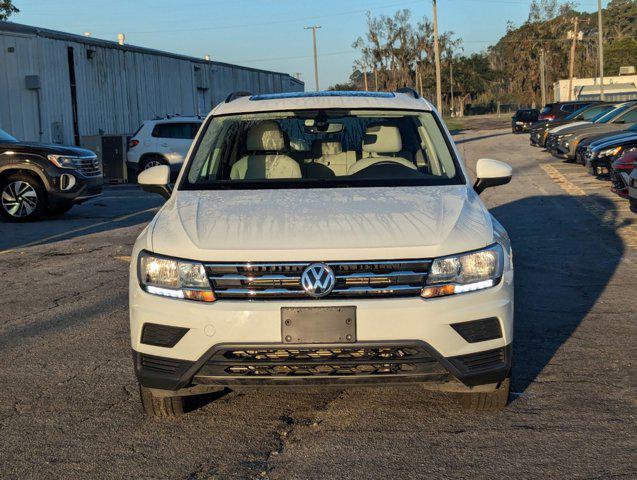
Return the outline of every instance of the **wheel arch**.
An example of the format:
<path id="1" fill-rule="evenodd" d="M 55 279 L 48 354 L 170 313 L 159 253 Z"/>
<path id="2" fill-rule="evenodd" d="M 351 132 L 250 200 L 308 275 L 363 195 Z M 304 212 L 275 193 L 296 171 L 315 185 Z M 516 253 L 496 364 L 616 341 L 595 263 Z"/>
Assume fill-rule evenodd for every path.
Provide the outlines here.
<path id="1" fill-rule="evenodd" d="M 50 191 L 51 189 L 51 183 L 41 169 L 32 164 L 11 164 L 0 166 L 0 181 L 13 174 L 20 173 L 28 174 L 38 180 L 45 190 Z"/>

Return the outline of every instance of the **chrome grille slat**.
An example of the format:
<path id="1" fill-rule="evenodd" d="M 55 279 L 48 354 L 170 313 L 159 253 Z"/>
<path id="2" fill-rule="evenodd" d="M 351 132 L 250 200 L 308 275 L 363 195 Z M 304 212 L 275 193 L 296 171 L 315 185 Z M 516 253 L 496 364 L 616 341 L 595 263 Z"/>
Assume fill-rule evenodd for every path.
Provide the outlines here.
<path id="1" fill-rule="evenodd" d="M 310 299 L 300 283 L 303 270 L 313 262 L 300 262 L 262 263 L 245 262 L 247 263 L 210 263 L 204 264 L 218 299 L 270 299 L 287 298 Z M 428 274 L 431 260 L 384 260 L 380 261 L 359 261 L 325 262 L 334 271 L 336 282 L 334 289 L 326 298 L 401 296 L 415 296 L 419 295 Z"/>

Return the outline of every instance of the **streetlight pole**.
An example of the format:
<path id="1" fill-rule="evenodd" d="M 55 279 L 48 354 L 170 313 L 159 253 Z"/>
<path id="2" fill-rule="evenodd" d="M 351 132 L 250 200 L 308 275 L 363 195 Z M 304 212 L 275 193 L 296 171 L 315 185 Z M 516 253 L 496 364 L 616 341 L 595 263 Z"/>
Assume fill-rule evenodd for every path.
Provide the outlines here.
<path id="1" fill-rule="evenodd" d="M 604 60 L 603 37 L 602 12 L 602 5 L 601 0 L 598 0 L 598 51 L 599 63 L 600 85 L 600 100 L 604 101 Z"/>
<path id="2" fill-rule="evenodd" d="M 441 79 L 440 56 L 438 33 L 437 10 L 437 0 L 433 0 L 433 16 L 434 38 L 435 70 L 436 68 L 436 100 L 437 108 L 440 114 L 442 114 L 442 100 Z"/>
<path id="3" fill-rule="evenodd" d="M 318 67 L 317 48 L 316 30 L 322 27 L 318 26 L 307 26 L 303 28 L 306 30 L 312 30 L 313 42 L 314 62 L 315 84 L 316 91 L 319 91 Z"/>

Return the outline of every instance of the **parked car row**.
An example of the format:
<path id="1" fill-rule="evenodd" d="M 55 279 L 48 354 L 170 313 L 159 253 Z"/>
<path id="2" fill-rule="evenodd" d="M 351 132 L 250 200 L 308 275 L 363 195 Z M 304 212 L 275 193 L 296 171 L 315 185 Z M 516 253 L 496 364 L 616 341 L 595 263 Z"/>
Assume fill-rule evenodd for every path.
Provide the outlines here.
<path id="1" fill-rule="evenodd" d="M 590 174 L 600 178 L 609 178 L 611 182 L 611 190 L 620 196 L 628 197 L 631 210 L 637 213 L 637 101 L 614 103 L 596 102 L 580 105 L 579 109 L 561 118 L 541 119 L 529 127 L 530 141 L 532 146 L 543 148 L 557 158 L 570 162 L 576 162 L 585 166 Z M 560 103 L 551 104 L 551 108 L 561 111 Z"/>

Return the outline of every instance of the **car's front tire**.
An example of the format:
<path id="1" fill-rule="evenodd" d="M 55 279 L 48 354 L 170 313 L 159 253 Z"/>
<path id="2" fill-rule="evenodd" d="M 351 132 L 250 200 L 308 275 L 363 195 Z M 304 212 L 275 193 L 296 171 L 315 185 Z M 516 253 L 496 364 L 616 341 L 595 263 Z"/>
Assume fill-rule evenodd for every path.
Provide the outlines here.
<path id="1" fill-rule="evenodd" d="M 24 222 L 33 220 L 41 216 L 46 207 L 46 191 L 38 179 L 27 173 L 20 172 L 8 176 L 0 181 L 0 215 L 7 220 L 13 222 Z"/>
<path id="2" fill-rule="evenodd" d="M 508 377 L 502 381 L 494 391 L 486 392 L 464 392 L 456 394 L 458 402 L 463 409 L 471 411 L 493 411 L 502 410 L 507 406 L 510 388 L 510 378 Z"/>
<path id="3" fill-rule="evenodd" d="M 153 393 L 153 390 L 140 385 L 139 388 L 142 405 L 144 412 L 150 416 L 159 418 L 176 417 L 184 414 L 184 396 L 173 396 L 157 395 Z"/>

